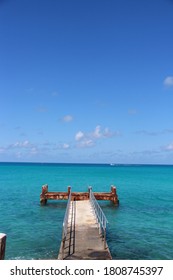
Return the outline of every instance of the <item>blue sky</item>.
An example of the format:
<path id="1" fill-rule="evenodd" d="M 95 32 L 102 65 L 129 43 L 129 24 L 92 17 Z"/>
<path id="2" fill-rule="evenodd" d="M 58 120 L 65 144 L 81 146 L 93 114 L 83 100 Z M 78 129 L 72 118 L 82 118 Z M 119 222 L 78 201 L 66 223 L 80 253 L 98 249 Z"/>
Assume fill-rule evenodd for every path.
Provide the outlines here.
<path id="1" fill-rule="evenodd" d="M 58 162 L 91 163 L 130 163 L 173 164 L 173 25 L 173 1 L 168 0 L 47 0 L 0 0 L 0 129 L 0 161 Z"/>

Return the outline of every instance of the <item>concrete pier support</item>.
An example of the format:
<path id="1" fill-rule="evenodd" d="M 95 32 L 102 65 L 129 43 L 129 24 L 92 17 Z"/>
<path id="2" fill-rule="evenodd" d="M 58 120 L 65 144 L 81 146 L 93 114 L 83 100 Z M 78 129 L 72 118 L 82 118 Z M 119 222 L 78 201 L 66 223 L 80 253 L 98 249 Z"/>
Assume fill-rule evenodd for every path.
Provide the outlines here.
<path id="1" fill-rule="evenodd" d="M 40 195 L 40 204 L 42 205 L 46 205 L 47 201 L 46 195 L 48 192 L 48 185 L 46 184 L 47 185 L 43 185 L 42 188 L 42 193 Z"/>
<path id="2" fill-rule="evenodd" d="M 112 185 L 111 188 L 111 192 L 112 196 L 111 200 L 117 207 L 119 205 L 119 201 L 116 189 L 116 187 Z"/>
<path id="3" fill-rule="evenodd" d="M 0 233 L 0 260 L 4 260 L 5 256 L 6 241 L 6 234 L 2 233 Z"/>

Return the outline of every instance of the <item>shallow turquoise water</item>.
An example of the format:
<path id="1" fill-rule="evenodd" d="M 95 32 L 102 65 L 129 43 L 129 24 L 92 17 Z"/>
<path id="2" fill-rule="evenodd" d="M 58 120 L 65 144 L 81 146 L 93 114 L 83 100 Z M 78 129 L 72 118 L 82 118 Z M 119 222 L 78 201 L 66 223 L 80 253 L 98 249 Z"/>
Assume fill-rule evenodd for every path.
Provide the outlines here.
<path id="1" fill-rule="evenodd" d="M 109 222 L 107 238 L 112 255 L 114 259 L 173 259 L 173 221 L 172 217 L 173 211 L 173 166 L 131 165 L 119 165 L 115 166 L 103 165 L 39 164 L 30 164 L 0 163 L 0 232 L 7 233 L 7 238 L 6 259 L 51 259 L 56 257 L 58 253 L 61 237 L 62 223 L 66 205 L 66 201 L 50 202 L 44 207 L 40 207 L 39 198 L 42 185 L 48 183 L 50 191 L 66 191 L 68 185 L 72 186 L 72 191 L 86 191 L 89 185 L 93 186 L 93 191 L 109 191 L 112 184 L 116 185 L 120 202 L 120 206 L 116 208 L 109 202 L 100 202 L 100 203 Z"/>

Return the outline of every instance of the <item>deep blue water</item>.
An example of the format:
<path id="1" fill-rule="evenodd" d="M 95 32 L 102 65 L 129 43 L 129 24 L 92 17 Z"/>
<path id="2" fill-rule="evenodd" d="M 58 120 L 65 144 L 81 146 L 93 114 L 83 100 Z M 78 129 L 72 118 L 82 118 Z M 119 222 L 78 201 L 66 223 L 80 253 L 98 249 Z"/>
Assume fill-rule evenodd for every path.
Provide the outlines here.
<path id="1" fill-rule="evenodd" d="M 92 186 L 94 191 L 109 191 L 112 184 L 116 186 L 120 202 L 120 206 L 117 208 L 109 202 L 100 202 L 102 208 L 109 222 L 107 238 L 108 244 L 112 255 L 114 259 L 145 260 L 150 259 L 173 259 L 173 166 L 151 165 L 118 165 L 114 166 L 106 165 L 55 164 L 9 163 L 0 163 L 0 232 L 7 233 L 6 259 L 49 259 L 56 258 L 58 254 L 62 231 L 62 223 L 66 205 L 66 201 L 50 202 L 45 207 L 41 207 L 39 200 L 42 184 L 48 184 L 50 191 L 66 191 L 69 184 L 72 188 L 72 191 L 86 191 L 88 186 Z"/>

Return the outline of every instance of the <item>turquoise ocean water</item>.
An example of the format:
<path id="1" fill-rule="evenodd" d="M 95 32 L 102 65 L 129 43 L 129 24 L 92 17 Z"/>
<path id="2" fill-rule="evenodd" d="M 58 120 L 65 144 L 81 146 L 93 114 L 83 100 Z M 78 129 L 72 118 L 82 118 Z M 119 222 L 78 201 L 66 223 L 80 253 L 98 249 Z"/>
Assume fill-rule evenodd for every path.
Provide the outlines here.
<path id="1" fill-rule="evenodd" d="M 49 184 L 49 191 L 67 191 L 67 186 L 71 185 L 73 191 L 86 191 L 88 186 L 92 186 L 94 191 L 110 191 L 110 185 L 116 185 L 120 202 L 120 206 L 116 208 L 109 202 L 99 202 L 109 222 L 107 238 L 108 243 L 113 259 L 127 259 L 131 260 L 152 259 L 173 259 L 173 166 L 149 165 L 115 165 L 117 166 L 103 165 L 57 164 L 7 163 L 0 163 L 0 232 L 7 233 L 6 259 L 52 259 L 57 257 L 61 238 L 62 228 L 62 223 L 66 205 L 66 201 L 50 202 L 44 207 L 40 206 L 39 200 L 42 184 Z"/>

